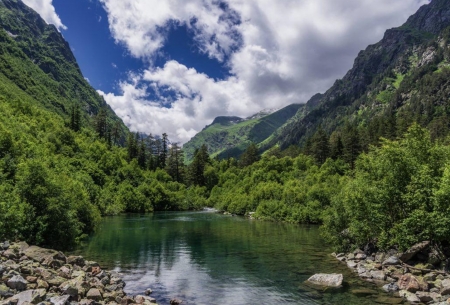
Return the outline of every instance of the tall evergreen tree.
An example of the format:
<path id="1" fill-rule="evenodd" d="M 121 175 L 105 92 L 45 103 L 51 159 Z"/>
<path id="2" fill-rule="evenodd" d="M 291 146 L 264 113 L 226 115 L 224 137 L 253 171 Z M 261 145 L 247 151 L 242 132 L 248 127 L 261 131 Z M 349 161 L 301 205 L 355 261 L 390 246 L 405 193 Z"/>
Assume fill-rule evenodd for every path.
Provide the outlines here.
<path id="1" fill-rule="evenodd" d="M 345 160 L 350 165 L 353 170 L 354 168 L 355 161 L 361 151 L 359 134 L 357 128 L 352 123 L 347 122 L 344 127 L 342 131 L 343 156 L 344 162 Z"/>
<path id="2" fill-rule="evenodd" d="M 208 152 L 207 147 L 204 143 L 199 150 L 198 148 L 195 152 L 193 161 L 189 167 L 189 181 L 191 185 L 205 186 L 206 183 L 204 174 L 205 166 L 211 162 Z"/>
<path id="3" fill-rule="evenodd" d="M 330 151 L 329 144 L 329 140 L 328 136 L 321 126 L 320 125 L 318 129 L 311 139 L 311 146 L 310 151 L 311 155 L 315 157 L 315 158 L 319 164 L 323 164 L 329 156 Z"/>
<path id="4" fill-rule="evenodd" d="M 259 161 L 260 157 L 258 150 L 258 149 L 255 143 L 251 143 L 250 145 L 242 155 L 241 154 L 240 161 L 240 165 L 241 167 L 245 167 L 249 166 L 258 161 Z"/>
<path id="5" fill-rule="evenodd" d="M 184 155 L 182 150 L 178 143 L 174 143 L 169 150 L 169 153 L 167 161 L 167 170 L 168 174 L 172 177 L 174 181 L 178 182 L 182 182 L 183 180 L 182 175 L 183 177 L 183 167 L 184 169 L 183 163 Z"/>

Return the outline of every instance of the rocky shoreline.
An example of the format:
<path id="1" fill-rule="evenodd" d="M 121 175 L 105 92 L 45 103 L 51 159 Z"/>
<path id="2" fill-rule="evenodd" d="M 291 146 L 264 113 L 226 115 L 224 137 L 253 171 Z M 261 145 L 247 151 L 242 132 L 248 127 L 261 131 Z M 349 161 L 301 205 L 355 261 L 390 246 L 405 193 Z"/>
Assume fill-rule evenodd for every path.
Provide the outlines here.
<path id="1" fill-rule="evenodd" d="M 102 270 L 98 263 L 86 260 L 80 256 L 66 256 L 61 252 L 54 250 L 31 246 L 24 242 L 11 243 L 3 241 L 0 245 L 0 305 L 27 305 L 31 304 L 54 305 L 73 305 L 77 304 L 90 305 L 122 304 L 124 305 L 135 304 L 152 305 L 156 304 L 156 300 L 149 296 L 152 290 L 148 289 L 143 295 L 127 296 L 124 290 L 125 284 L 118 272 Z M 181 304 L 179 300 L 172 300 L 170 304 Z"/>
<path id="2" fill-rule="evenodd" d="M 346 254 L 342 253 L 338 254 L 332 253 L 336 258 L 343 262 L 361 278 L 365 280 L 377 283 L 387 292 L 400 297 L 412 304 L 433 304 L 446 305 L 450 304 L 450 274 L 445 271 L 449 261 L 448 256 L 441 251 L 432 246 L 429 242 L 426 241 L 415 245 L 405 252 L 400 253 L 393 249 L 387 252 L 375 252 L 372 247 L 366 247 L 365 250 L 358 249 L 351 253 Z"/>

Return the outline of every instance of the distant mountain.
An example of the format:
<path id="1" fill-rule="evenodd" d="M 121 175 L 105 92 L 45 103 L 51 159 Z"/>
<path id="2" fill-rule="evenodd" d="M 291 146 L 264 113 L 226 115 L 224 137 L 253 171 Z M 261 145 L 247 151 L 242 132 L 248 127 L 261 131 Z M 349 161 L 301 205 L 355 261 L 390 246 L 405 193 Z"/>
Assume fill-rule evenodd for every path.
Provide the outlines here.
<path id="1" fill-rule="evenodd" d="M 200 148 L 204 144 L 208 145 L 208 150 L 212 157 L 224 158 L 231 157 L 239 157 L 252 142 L 262 145 L 264 141 L 268 140 L 275 132 L 292 118 L 303 105 L 293 104 L 279 110 L 273 109 L 267 109 L 262 111 L 247 118 L 231 117 L 222 116 L 217 118 L 183 146 L 186 162 L 190 162 L 196 149 Z"/>
<path id="2" fill-rule="evenodd" d="M 361 130 L 362 142 L 373 143 L 373 139 L 381 136 L 391 138 L 403 133 L 410 124 L 415 121 L 430 128 L 438 136 L 448 135 L 450 109 L 449 105 L 450 79 L 450 0 L 434 0 L 429 4 L 423 6 L 400 27 L 387 30 L 382 40 L 360 52 L 355 60 L 353 68 L 341 79 L 336 81 L 334 85 L 324 94 L 315 95 L 292 119 L 270 142 L 265 143 L 264 149 L 279 144 L 283 148 L 293 145 L 304 146 L 320 126 L 329 134 L 340 129 L 348 122 Z"/>
<path id="3" fill-rule="evenodd" d="M 90 85 L 83 76 L 69 45 L 55 26 L 47 24 L 38 14 L 19 0 L 1 0 L 0 5 L 0 94 L 12 95 L 13 90 L 7 86 L 17 86 L 19 91 L 35 100 L 38 104 L 67 118 L 74 105 L 79 105 L 84 126 L 88 126 L 92 116 L 98 114 L 101 108 L 106 111 L 108 123 L 112 125 L 117 121 L 121 126 L 122 140 L 127 129 L 122 122 L 115 114 L 100 95 Z"/>

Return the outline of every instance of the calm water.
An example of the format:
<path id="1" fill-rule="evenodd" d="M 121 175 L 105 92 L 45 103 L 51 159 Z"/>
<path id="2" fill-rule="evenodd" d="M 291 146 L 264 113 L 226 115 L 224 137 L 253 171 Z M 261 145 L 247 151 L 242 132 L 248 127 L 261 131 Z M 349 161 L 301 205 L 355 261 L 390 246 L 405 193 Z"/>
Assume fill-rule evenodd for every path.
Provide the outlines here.
<path id="1" fill-rule="evenodd" d="M 209 212 L 194 212 L 190 213 L 162 213 L 140 216 L 123 216 L 107 218 L 103 221 L 101 228 L 84 247 L 80 248 L 77 252 L 89 259 L 97 261 L 104 267 L 117 270 L 122 273 L 127 284 L 125 291 L 130 294 L 143 294 L 146 288 L 154 289 L 151 297 L 155 297 L 160 305 L 168 304 L 170 299 L 176 297 L 182 299 L 184 304 L 194 304 L 209 305 L 213 304 L 232 305 L 259 304 L 378 304 L 396 300 L 385 300 L 390 297 L 383 293 L 375 286 L 361 281 L 344 266 L 329 255 L 331 251 L 319 236 L 318 228 L 248 220 L 244 218 L 225 216 Z M 315 290 L 305 285 L 304 281 L 313 274 L 320 272 L 331 273 L 335 272 L 344 273 L 345 287 L 339 290 Z"/>

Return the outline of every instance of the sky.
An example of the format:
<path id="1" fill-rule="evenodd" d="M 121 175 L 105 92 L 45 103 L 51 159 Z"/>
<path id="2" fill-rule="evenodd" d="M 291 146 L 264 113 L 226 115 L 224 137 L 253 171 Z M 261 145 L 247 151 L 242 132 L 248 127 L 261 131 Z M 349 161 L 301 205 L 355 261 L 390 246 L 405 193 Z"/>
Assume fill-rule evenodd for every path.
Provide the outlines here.
<path id="1" fill-rule="evenodd" d="M 246 117 L 268 108 L 281 108 L 293 103 L 305 103 L 316 93 L 323 93 L 350 69 L 359 51 L 380 40 L 386 29 L 399 26 L 422 5 L 430 0 L 70 0 L 23 0 L 23 2 L 37 11 L 47 23 L 54 24 L 68 41 L 85 77 L 131 130 L 151 134 L 167 133 L 172 142 L 185 143 L 218 116 L 235 116 Z"/>

